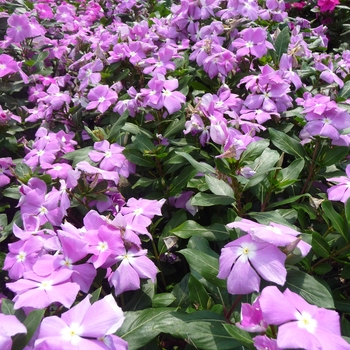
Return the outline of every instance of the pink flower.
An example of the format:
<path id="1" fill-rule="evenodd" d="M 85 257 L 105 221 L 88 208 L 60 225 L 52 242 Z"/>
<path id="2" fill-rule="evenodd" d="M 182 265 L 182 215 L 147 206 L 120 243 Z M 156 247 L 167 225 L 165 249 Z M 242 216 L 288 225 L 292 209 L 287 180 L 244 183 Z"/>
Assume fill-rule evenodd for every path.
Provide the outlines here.
<path id="1" fill-rule="evenodd" d="M 91 89 L 88 95 L 88 98 L 90 101 L 86 108 L 88 110 L 97 108 L 101 113 L 104 113 L 111 105 L 117 101 L 118 96 L 116 92 L 110 89 L 108 85 L 100 85 L 96 87 L 92 89 Z"/>
<path id="2" fill-rule="evenodd" d="M 12 283 L 7 283 L 6 285 L 12 292 L 17 293 L 13 300 L 15 302 L 14 307 L 16 309 L 23 307 L 32 307 L 38 309 L 45 308 L 51 304 L 51 303 L 58 302 L 68 308 L 72 305 L 80 289 L 78 284 L 70 282 L 68 282 L 73 272 L 67 269 L 63 270 L 55 271 L 52 274 L 44 277 L 38 275 L 31 271 L 24 273 L 24 278 Z"/>
<path id="3" fill-rule="evenodd" d="M 227 279 L 227 289 L 230 294 L 248 294 L 254 292 L 258 292 L 260 288 L 260 276 L 269 281 L 282 285 L 285 283 L 287 272 L 284 266 L 286 255 L 281 252 L 277 247 L 271 244 L 259 241 L 254 241 L 250 235 L 245 235 L 228 244 L 222 249 L 219 261 L 219 269 L 218 278 Z M 241 276 L 245 276 L 244 280 Z"/>
<path id="4" fill-rule="evenodd" d="M 339 5 L 339 0 L 318 0 L 317 4 L 318 4 L 319 7 L 321 12 L 325 12 L 329 11 L 331 12 L 335 9 L 336 5 Z"/>
<path id="5" fill-rule="evenodd" d="M 349 164 L 346 168 L 346 173 L 347 177 L 345 176 L 336 177 L 332 178 L 328 178 L 327 181 L 339 183 L 337 185 L 333 186 L 327 190 L 328 198 L 329 200 L 334 201 L 340 201 L 344 203 L 346 203 L 350 196 L 350 166 Z"/>
<path id="6" fill-rule="evenodd" d="M 7 315 L 0 313 L 0 322 L 1 326 L 0 341 L 0 348 L 3 350 L 10 350 L 12 347 L 12 341 L 11 337 L 19 333 L 23 333 L 26 334 L 27 330 L 25 326 L 18 320 L 16 316 L 12 315 Z"/>
<path id="7" fill-rule="evenodd" d="M 350 346 L 341 336 L 340 329 L 340 322 L 338 313 L 332 310 L 328 310 L 309 304 L 301 297 L 297 294 L 292 292 L 287 288 L 282 294 L 275 286 L 269 286 L 263 290 L 259 299 L 264 320 L 269 324 L 278 325 L 277 346 L 283 349 L 295 349 L 299 348 L 306 349 L 317 349 L 324 350 L 328 349 L 349 350 Z"/>
<path id="8" fill-rule="evenodd" d="M 25 14 L 21 15 L 19 15 L 14 13 L 8 18 L 7 22 L 9 27 L 6 33 L 9 38 L 12 39 L 12 42 L 19 43 L 23 40 L 31 36 L 31 30 L 29 21 L 26 15 Z"/>
<path id="9" fill-rule="evenodd" d="M 154 284 L 158 270 L 155 264 L 146 256 L 148 250 L 139 250 L 133 246 L 130 250 L 126 251 L 118 257 L 116 259 L 120 264 L 113 274 L 109 277 L 110 284 L 114 286 L 115 290 L 115 294 L 118 295 L 125 291 L 136 290 L 140 288 L 140 278 L 151 279 Z"/>
<path id="10" fill-rule="evenodd" d="M 60 318 L 56 316 L 45 317 L 41 324 L 37 340 L 35 342 L 35 349 L 40 350 L 44 350 L 49 349 L 53 350 L 66 349 L 87 349 L 92 350 L 103 349 L 105 350 L 110 349 L 127 350 L 127 343 L 113 334 L 120 328 L 124 320 L 123 312 L 114 299 L 112 295 L 107 296 L 91 305 L 91 303 L 88 296 L 74 307 L 62 314 Z"/>

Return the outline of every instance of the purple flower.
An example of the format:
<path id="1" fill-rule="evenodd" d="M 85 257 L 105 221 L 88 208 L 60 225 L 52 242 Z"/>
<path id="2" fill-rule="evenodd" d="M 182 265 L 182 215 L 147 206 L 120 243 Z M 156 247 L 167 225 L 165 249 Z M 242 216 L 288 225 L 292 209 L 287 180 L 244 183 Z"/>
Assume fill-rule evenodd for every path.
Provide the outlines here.
<path id="1" fill-rule="evenodd" d="M 10 166 L 14 166 L 14 165 L 11 158 L 10 157 L 6 157 L 4 158 L 0 158 L 0 187 L 4 186 L 10 183 L 10 177 L 14 176 L 13 175 L 11 171 Z"/>
<path id="2" fill-rule="evenodd" d="M 240 57 L 245 56 L 249 54 L 258 58 L 260 58 L 266 54 L 268 49 L 273 49 L 272 44 L 266 40 L 267 36 L 266 30 L 262 28 L 246 28 L 239 33 L 241 37 L 233 41 L 232 44 L 233 47 L 238 49 L 237 52 L 237 56 Z"/>
<path id="3" fill-rule="evenodd" d="M 110 89 L 108 85 L 100 85 L 90 90 L 88 94 L 88 98 L 90 101 L 88 105 L 86 107 L 88 110 L 97 108 L 101 113 L 104 113 L 112 104 L 116 102 L 118 96 L 116 92 Z"/>
<path id="4" fill-rule="evenodd" d="M 12 348 L 12 339 L 11 337 L 19 333 L 23 333 L 26 334 L 27 332 L 27 328 L 18 320 L 16 316 L 12 315 L 7 315 L 0 313 L 0 322 L 1 326 L 0 331 L 0 348 L 3 350 L 11 350 Z"/>
<path id="5" fill-rule="evenodd" d="M 115 290 L 115 294 L 118 295 L 125 291 L 136 290 L 140 288 L 140 278 L 151 279 L 154 284 L 158 270 L 155 264 L 146 256 L 148 250 L 139 250 L 133 247 L 127 251 L 125 249 L 123 254 L 116 258 L 116 261 L 120 263 L 118 267 L 114 272 L 109 278 L 110 284 L 114 286 Z"/>
<path id="6" fill-rule="evenodd" d="M 14 307 L 16 309 L 23 307 L 32 307 L 37 309 L 44 308 L 55 302 L 58 302 L 68 308 L 72 305 L 79 291 L 79 285 L 76 283 L 68 282 L 73 272 L 67 269 L 55 271 L 50 275 L 46 276 L 39 276 L 31 271 L 24 273 L 24 278 L 12 283 L 7 283 L 6 285 L 12 292 L 17 293 L 13 300 L 15 302 Z"/>
<path id="7" fill-rule="evenodd" d="M 28 240 L 24 241 L 21 240 L 17 242 L 8 244 L 9 252 L 6 256 L 4 263 L 3 269 L 9 271 L 9 277 L 16 280 L 22 277 L 24 272 L 33 270 L 32 268 L 38 257 L 38 253 L 42 250 L 43 246 L 43 242 L 37 237 L 31 236 Z"/>
<path id="8" fill-rule="evenodd" d="M 345 204 L 349 198 L 350 196 L 350 165 L 348 165 L 345 170 L 347 177 L 345 176 L 336 177 L 332 178 L 328 178 L 327 181 L 339 183 L 337 185 L 333 186 L 327 190 L 328 198 L 329 200 L 334 201 L 340 201 L 344 203 Z"/>
<path id="9" fill-rule="evenodd" d="M 284 285 L 287 272 L 284 266 L 286 255 L 281 252 L 277 247 L 271 244 L 254 241 L 250 235 L 245 235 L 228 244 L 222 249 L 219 261 L 219 269 L 218 278 L 227 279 L 227 286 L 229 294 L 247 294 L 259 291 L 260 283 L 260 278 L 258 274 L 266 280 L 276 283 L 280 285 Z"/>
<path id="10" fill-rule="evenodd" d="M 161 216 L 161 208 L 165 202 L 165 199 L 157 201 L 157 200 L 140 199 L 130 198 L 127 203 L 127 207 L 123 207 L 120 212 L 125 216 L 125 219 L 131 222 L 142 226 L 146 228 L 151 224 L 151 219 L 156 215 Z"/>
<path id="11" fill-rule="evenodd" d="M 127 343 L 113 334 L 120 328 L 124 320 L 123 312 L 114 299 L 112 295 L 107 296 L 91 305 L 90 301 L 88 296 L 74 307 L 61 315 L 61 318 L 54 316 L 45 317 L 40 326 L 38 337 L 35 343 L 35 349 L 40 350 L 53 349 L 51 350 L 66 349 L 85 349 L 94 350 L 103 349 L 107 350 L 110 349 L 127 350 Z"/>
<path id="12" fill-rule="evenodd" d="M 303 298 L 287 289 L 282 293 L 274 286 L 267 286 L 262 292 L 259 299 L 264 319 L 268 324 L 277 325 L 279 326 L 277 337 L 277 347 L 284 349 L 295 349 L 300 348 L 314 350 L 322 349 L 323 350 L 333 349 L 342 350 L 350 350 L 350 345 L 341 337 L 339 317 L 338 313 L 332 310 L 327 310 L 307 303 Z"/>
<path id="13" fill-rule="evenodd" d="M 293 243 L 298 242 L 297 247 L 301 250 L 302 256 L 306 256 L 311 249 L 310 245 L 303 241 L 298 241 L 298 237 L 301 233 L 283 225 L 270 222 L 270 225 L 265 225 L 259 224 L 247 219 L 242 219 L 241 221 L 237 221 L 226 225 L 231 228 L 238 228 L 245 232 L 250 233 L 254 240 L 259 241 L 266 242 L 274 245 L 280 247 L 287 247 Z"/>
<path id="14" fill-rule="evenodd" d="M 251 305 L 247 303 L 242 303 L 241 310 L 241 321 L 238 323 L 236 323 L 236 326 L 246 331 L 251 332 L 257 333 L 266 332 L 268 325 L 264 320 L 262 314 L 261 308 L 259 302 L 259 297 Z"/>
<path id="15" fill-rule="evenodd" d="M 6 33 L 8 37 L 13 41 L 11 42 L 19 43 L 23 40 L 31 36 L 31 30 L 29 21 L 26 15 L 25 14 L 21 15 L 19 15 L 14 13 L 8 18 L 7 22 L 8 26 L 9 26 Z"/>
<path id="16" fill-rule="evenodd" d="M 122 152 L 125 148 L 115 143 L 111 145 L 108 141 L 104 140 L 104 141 L 97 142 L 94 144 L 94 148 L 96 151 L 89 152 L 89 158 L 93 161 L 99 163 L 99 167 L 103 170 L 112 171 L 117 171 L 121 169 L 126 159 Z"/>
<path id="17" fill-rule="evenodd" d="M 283 350 L 277 346 L 277 340 L 268 338 L 266 335 L 261 335 L 253 338 L 255 348 L 258 350 Z"/>

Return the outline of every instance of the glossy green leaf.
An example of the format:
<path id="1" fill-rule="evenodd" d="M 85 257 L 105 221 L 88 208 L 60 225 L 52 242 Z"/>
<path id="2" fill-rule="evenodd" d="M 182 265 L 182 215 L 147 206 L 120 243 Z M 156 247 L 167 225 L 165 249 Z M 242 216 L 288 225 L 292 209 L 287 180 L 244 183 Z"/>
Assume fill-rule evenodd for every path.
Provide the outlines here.
<path id="1" fill-rule="evenodd" d="M 213 177 L 214 176 L 205 175 L 205 180 L 211 192 L 216 195 L 227 196 L 234 198 L 234 192 L 233 190 L 228 183 L 223 180 Z"/>
<path id="2" fill-rule="evenodd" d="M 196 222 L 192 220 L 187 220 L 179 226 L 172 230 L 171 233 L 181 238 L 186 239 L 196 235 L 203 237 L 211 241 L 220 241 L 225 240 L 229 238 L 229 234 L 227 230 L 225 225 L 221 224 L 214 224 L 210 226 L 206 227 L 201 226 Z"/>
<path id="3" fill-rule="evenodd" d="M 185 158 L 198 172 L 207 173 L 215 173 L 215 169 L 211 166 L 208 164 L 204 162 L 199 162 L 196 160 L 190 155 L 188 153 L 176 151 L 175 153 Z"/>
<path id="4" fill-rule="evenodd" d="M 230 335 L 230 336 L 249 349 L 255 349 L 254 345 L 253 344 L 252 336 L 247 332 L 241 329 L 234 325 L 230 324 L 224 324 L 223 326 Z"/>
<path id="5" fill-rule="evenodd" d="M 176 299 L 176 298 L 173 294 L 169 293 L 159 293 L 161 294 L 156 294 L 152 299 L 152 307 L 155 308 L 159 308 L 166 307 L 172 304 Z"/>
<path id="6" fill-rule="evenodd" d="M 168 314 L 174 310 L 174 308 L 151 308 L 147 309 L 138 311 L 131 311 L 125 312 L 125 319 L 121 327 L 116 334 L 123 339 L 128 342 L 128 350 L 137 350 L 141 347 L 145 345 L 153 339 L 159 335 L 160 331 L 154 327 Z"/>
<path id="7" fill-rule="evenodd" d="M 335 146 L 337 147 L 332 148 L 328 150 L 327 151 L 324 157 L 321 161 L 322 166 L 330 166 L 339 162 L 340 161 L 345 159 L 345 158 L 349 153 L 349 148 L 347 147 Z"/>
<path id="8" fill-rule="evenodd" d="M 262 154 L 264 150 L 268 147 L 270 143 L 269 140 L 263 140 L 265 139 L 250 143 L 247 148 L 242 154 L 240 158 L 240 163 L 244 164 L 245 163 L 249 161 L 253 161 Z"/>
<path id="9" fill-rule="evenodd" d="M 144 157 L 142 153 L 135 149 L 124 149 L 123 153 L 126 158 L 133 163 L 137 165 L 149 168 L 151 168 L 155 167 L 155 162 L 149 157 Z"/>
<path id="10" fill-rule="evenodd" d="M 337 213 L 333 207 L 331 202 L 327 200 L 324 200 L 321 205 L 325 216 L 331 221 L 331 223 L 335 230 L 342 234 L 342 235 L 348 243 L 349 241 L 349 226 L 345 220 L 343 219 L 341 215 Z"/>
<path id="11" fill-rule="evenodd" d="M 275 47 L 276 63 L 279 63 L 281 58 L 284 53 L 287 53 L 289 42 L 290 44 L 290 30 L 288 26 L 287 26 L 283 28 L 283 29 L 278 35 L 276 39 L 274 47 Z"/>
<path id="12" fill-rule="evenodd" d="M 287 280 L 285 286 L 305 299 L 308 303 L 313 304 L 319 307 L 328 308 L 332 309 L 335 307 L 332 295 L 327 288 L 313 277 L 301 271 L 293 270 L 287 272 Z"/>
<path id="13" fill-rule="evenodd" d="M 329 257 L 330 252 L 330 248 L 326 240 L 317 232 L 313 232 L 312 235 L 312 247 L 314 251 L 319 257 L 323 257 L 325 258 Z"/>
<path id="14" fill-rule="evenodd" d="M 184 255 L 191 269 L 195 270 L 211 283 L 219 287 L 226 287 L 226 281 L 217 278 L 219 265 L 218 259 L 199 251 L 190 249 L 183 249 L 178 252 Z"/>
<path id="15" fill-rule="evenodd" d="M 198 206 L 206 206 L 223 205 L 227 205 L 231 204 L 235 201 L 234 198 L 227 196 L 216 195 L 204 193 L 197 193 L 192 199 L 191 201 L 191 205 Z"/>
<path id="16" fill-rule="evenodd" d="M 13 338 L 13 342 L 12 349 L 21 350 L 25 347 L 33 336 L 35 332 L 39 326 L 41 322 L 45 312 L 45 309 L 41 309 L 37 310 L 31 311 L 23 322 L 23 323 L 27 329 L 27 334 L 16 334 Z"/>
<path id="17" fill-rule="evenodd" d="M 305 159 L 306 154 L 304 149 L 300 142 L 296 140 L 284 133 L 271 128 L 269 128 L 269 132 L 271 139 L 272 143 L 283 152 L 290 154 L 296 157 L 297 158 L 303 158 Z"/>
<path id="18" fill-rule="evenodd" d="M 133 146 L 142 153 L 145 153 L 145 151 L 152 152 L 154 151 L 156 147 L 152 141 L 151 142 L 150 138 L 145 135 L 141 133 L 136 135 L 134 140 L 133 141 Z"/>
<path id="19" fill-rule="evenodd" d="M 242 345 L 233 339 L 226 331 L 223 325 L 225 321 L 222 316 L 210 311 L 200 311 L 187 314 L 179 311 L 167 314 L 155 327 L 158 330 L 163 333 L 167 333 L 177 338 L 181 338 L 186 340 L 186 342 L 198 349 L 207 350 L 232 350 Z"/>
<path id="20" fill-rule="evenodd" d="M 171 293 L 175 298 L 174 302 L 170 305 L 174 307 L 180 307 L 185 308 L 191 305 L 190 301 L 189 292 L 188 282 L 190 277 L 190 273 L 187 273 L 182 279 L 179 283 L 176 284 Z"/>
<path id="21" fill-rule="evenodd" d="M 93 151 L 93 147 L 90 146 L 80 149 L 65 154 L 61 157 L 67 160 L 72 160 L 72 166 L 75 167 L 77 163 L 81 161 L 85 161 L 89 162 L 90 160 L 88 154 L 92 149 Z"/>
<path id="22" fill-rule="evenodd" d="M 205 310 L 207 307 L 209 299 L 209 296 L 206 290 L 200 282 L 191 274 L 190 278 L 189 279 L 189 297 L 191 302 L 195 307 L 197 309 L 199 308 Z"/>

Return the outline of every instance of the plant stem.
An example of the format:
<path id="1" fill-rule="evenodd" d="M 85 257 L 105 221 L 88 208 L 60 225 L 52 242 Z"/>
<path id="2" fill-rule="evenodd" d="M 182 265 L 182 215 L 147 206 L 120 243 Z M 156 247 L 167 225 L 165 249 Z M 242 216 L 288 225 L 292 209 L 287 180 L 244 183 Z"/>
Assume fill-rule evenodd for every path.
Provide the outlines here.
<path id="1" fill-rule="evenodd" d="M 320 145 L 320 141 L 318 140 L 317 139 L 315 146 L 312 159 L 311 165 L 309 171 L 308 176 L 305 182 L 300 194 L 302 194 L 306 193 L 309 189 L 311 185 L 312 180 L 315 174 L 316 159 L 317 157 Z"/>
<path id="2" fill-rule="evenodd" d="M 155 244 L 153 239 L 151 239 L 154 254 L 157 264 L 157 265 L 160 271 L 161 279 L 165 289 L 165 291 L 167 286 L 164 275 L 161 269 L 159 256 L 156 245 Z"/>
<path id="3" fill-rule="evenodd" d="M 225 317 L 228 322 L 230 322 L 230 319 L 234 310 L 240 301 L 242 299 L 243 295 L 238 295 L 232 306 L 229 311 L 229 312 L 225 314 Z"/>

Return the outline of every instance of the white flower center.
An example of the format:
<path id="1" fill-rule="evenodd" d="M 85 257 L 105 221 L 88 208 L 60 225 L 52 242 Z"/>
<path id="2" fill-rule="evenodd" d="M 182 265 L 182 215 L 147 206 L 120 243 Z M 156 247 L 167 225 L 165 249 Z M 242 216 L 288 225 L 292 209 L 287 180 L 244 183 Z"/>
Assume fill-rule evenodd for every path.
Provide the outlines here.
<path id="1" fill-rule="evenodd" d="M 26 258 L 26 254 L 27 256 L 26 252 L 21 251 L 16 257 L 17 258 L 17 262 L 24 262 Z"/>
<path id="2" fill-rule="evenodd" d="M 297 324 L 299 328 L 305 329 L 309 332 L 313 334 L 315 332 L 317 325 L 317 321 L 314 319 L 312 317 L 308 312 L 303 311 L 300 315 L 300 313 L 296 313 L 295 315 L 298 321 Z"/>
<path id="3" fill-rule="evenodd" d="M 106 242 L 99 242 L 98 245 L 97 249 L 101 252 L 105 252 L 108 248 L 108 243 Z"/>
<path id="4" fill-rule="evenodd" d="M 45 280 L 47 281 L 42 281 L 42 282 L 38 284 L 39 289 L 42 290 L 48 290 L 52 289 L 53 281 L 51 280 Z"/>
<path id="5" fill-rule="evenodd" d="M 251 243 L 243 243 L 239 249 L 238 248 L 238 252 L 243 258 L 244 262 L 247 262 L 249 258 L 253 258 L 256 254 L 256 248 L 255 244 Z"/>
<path id="6" fill-rule="evenodd" d="M 77 345 L 80 341 L 81 339 L 79 335 L 82 334 L 84 328 L 77 323 L 72 323 L 71 325 L 65 328 L 61 331 L 61 335 L 62 335 L 64 340 L 67 341 L 68 341 L 73 345 Z"/>

